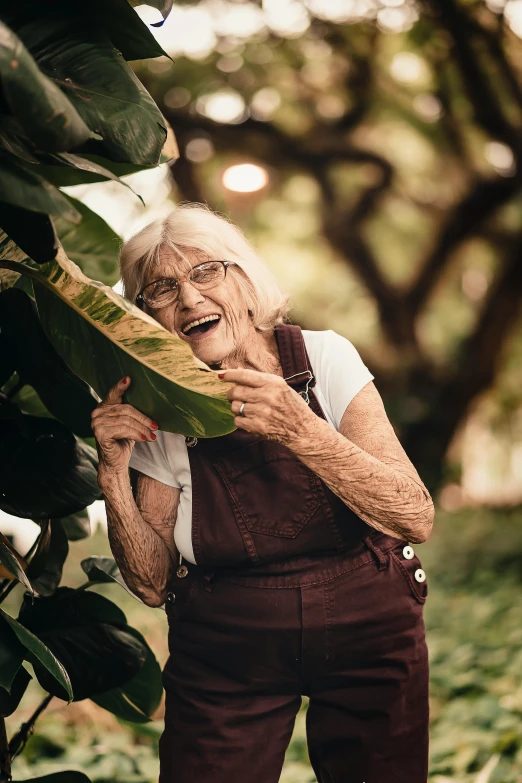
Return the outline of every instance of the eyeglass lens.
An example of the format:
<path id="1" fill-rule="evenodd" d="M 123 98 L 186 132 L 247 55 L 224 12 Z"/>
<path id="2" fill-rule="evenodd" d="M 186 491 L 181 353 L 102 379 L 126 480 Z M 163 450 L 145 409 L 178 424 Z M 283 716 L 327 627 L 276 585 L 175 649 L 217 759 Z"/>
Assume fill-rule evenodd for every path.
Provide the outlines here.
<path id="1" fill-rule="evenodd" d="M 171 278 L 163 278 L 151 284 L 144 289 L 142 294 L 145 301 L 148 305 L 155 307 L 160 307 L 165 306 L 173 302 L 177 298 L 179 287 L 177 279 Z M 219 261 L 213 261 L 198 265 L 194 267 L 188 277 L 191 284 L 201 290 L 210 287 L 225 277 L 226 269 L 225 265 Z"/>

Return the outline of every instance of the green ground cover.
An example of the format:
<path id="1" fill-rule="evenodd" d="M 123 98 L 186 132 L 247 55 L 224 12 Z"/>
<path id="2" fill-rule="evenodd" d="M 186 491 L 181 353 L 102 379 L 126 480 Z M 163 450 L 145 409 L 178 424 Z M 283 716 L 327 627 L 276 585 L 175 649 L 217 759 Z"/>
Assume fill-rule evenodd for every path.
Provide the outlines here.
<path id="1" fill-rule="evenodd" d="M 425 612 L 431 663 L 431 748 L 430 783 L 522 783 L 522 571 L 520 564 L 522 549 L 522 509 L 495 512 L 479 509 L 450 514 L 439 512 L 431 539 L 416 549 L 429 578 L 429 595 Z M 84 770 L 95 783 L 114 781 L 125 783 L 146 783 L 157 780 L 158 768 L 156 748 L 162 728 L 161 709 L 155 721 L 144 725 L 124 724 L 88 700 L 67 706 L 55 698 L 40 720 L 23 754 L 14 761 L 14 780 L 74 767 Z M 97 588 L 117 601 L 127 614 L 129 622 L 144 633 L 162 665 L 166 658 L 166 620 L 163 610 L 147 608 L 115 585 Z M 315 779 L 308 764 L 304 731 L 305 703 L 298 719 L 281 780 L 285 783 L 312 783 Z M 109 554 L 106 538 L 100 531 L 92 538 L 72 544 L 63 583 L 74 586 L 84 581 L 78 562 L 90 554 Z M 8 721 L 10 731 L 30 715 L 43 693 L 33 681 L 15 718 Z"/>

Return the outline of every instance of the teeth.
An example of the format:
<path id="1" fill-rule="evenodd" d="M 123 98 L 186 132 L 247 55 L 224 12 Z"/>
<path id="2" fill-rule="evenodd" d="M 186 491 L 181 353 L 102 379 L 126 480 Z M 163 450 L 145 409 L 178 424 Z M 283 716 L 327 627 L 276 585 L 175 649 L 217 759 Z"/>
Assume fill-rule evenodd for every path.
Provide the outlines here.
<path id="1" fill-rule="evenodd" d="M 206 322 L 220 319 L 220 316 L 216 314 L 212 314 L 201 319 L 195 320 L 186 325 L 182 330 L 185 335 L 192 328 L 198 325 Z"/>

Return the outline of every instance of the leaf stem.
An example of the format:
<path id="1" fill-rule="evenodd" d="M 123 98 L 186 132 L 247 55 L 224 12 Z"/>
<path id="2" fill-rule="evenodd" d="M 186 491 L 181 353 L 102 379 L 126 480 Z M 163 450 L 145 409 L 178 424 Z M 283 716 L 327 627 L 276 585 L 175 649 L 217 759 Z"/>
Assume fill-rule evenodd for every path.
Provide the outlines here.
<path id="1" fill-rule="evenodd" d="M 42 712 L 46 709 L 53 697 L 52 694 L 48 694 L 33 713 L 29 719 L 29 720 L 22 724 L 9 743 L 8 749 L 10 754 L 11 759 L 14 759 L 24 748 L 29 738 L 34 730 L 34 724 Z"/>

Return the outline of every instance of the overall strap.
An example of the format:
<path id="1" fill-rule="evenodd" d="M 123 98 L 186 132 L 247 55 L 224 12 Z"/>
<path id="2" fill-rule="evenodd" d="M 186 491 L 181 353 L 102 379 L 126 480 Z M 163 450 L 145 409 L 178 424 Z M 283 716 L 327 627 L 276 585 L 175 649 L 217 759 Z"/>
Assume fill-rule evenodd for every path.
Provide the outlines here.
<path id="1" fill-rule="evenodd" d="M 288 324 L 276 324 L 274 332 L 278 347 L 284 377 L 288 384 L 297 391 L 307 398 L 306 391 L 316 385 L 301 329 L 298 325 Z"/>

